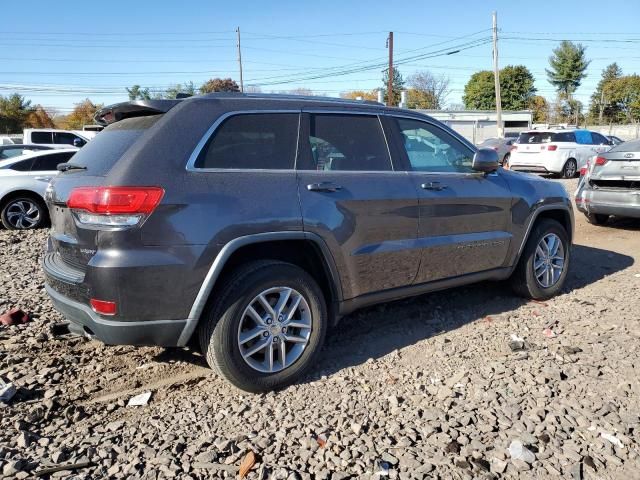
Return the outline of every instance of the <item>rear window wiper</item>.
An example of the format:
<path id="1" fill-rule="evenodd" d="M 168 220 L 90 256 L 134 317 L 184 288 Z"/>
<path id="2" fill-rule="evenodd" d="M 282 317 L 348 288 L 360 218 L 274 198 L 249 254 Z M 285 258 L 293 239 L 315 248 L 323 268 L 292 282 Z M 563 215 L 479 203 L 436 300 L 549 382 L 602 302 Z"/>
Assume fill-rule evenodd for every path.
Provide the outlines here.
<path id="1" fill-rule="evenodd" d="M 88 168 L 85 166 L 83 166 L 70 163 L 64 163 L 57 165 L 57 171 L 65 172 L 71 170 L 85 170 Z"/>

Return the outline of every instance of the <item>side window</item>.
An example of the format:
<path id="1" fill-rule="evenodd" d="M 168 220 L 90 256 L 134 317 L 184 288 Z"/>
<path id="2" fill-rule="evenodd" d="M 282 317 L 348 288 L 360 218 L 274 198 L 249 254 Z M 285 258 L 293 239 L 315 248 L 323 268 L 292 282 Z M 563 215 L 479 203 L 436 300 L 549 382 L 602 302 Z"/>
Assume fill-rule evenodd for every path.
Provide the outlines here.
<path id="1" fill-rule="evenodd" d="M 17 171 L 30 171 L 33 161 L 33 159 L 28 159 L 26 160 L 20 161 L 15 163 L 8 167 L 9 169 Z"/>
<path id="2" fill-rule="evenodd" d="M 35 157 L 33 165 L 31 169 L 33 171 L 54 171 L 57 169 L 57 165 L 59 164 L 68 162 L 74 152 L 67 152 L 61 153 L 47 155 L 40 157 Z"/>
<path id="3" fill-rule="evenodd" d="M 608 139 L 607 139 L 602 135 L 598 133 L 594 132 L 590 132 L 592 137 L 592 140 L 593 144 L 598 145 L 609 145 L 610 143 Z"/>
<path id="4" fill-rule="evenodd" d="M 40 144 L 49 144 L 53 143 L 52 134 L 51 132 L 42 132 L 36 131 L 31 133 L 31 140 L 33 143 Z"/>
<path id="5" fill-rule="evenodd" d="M 14 148 L 10 149 L 7 149 L 3 150 L 0 154 L 0 159 L 7 159 L 22 155 L 25 153 L 24 149 L 20 148 Z"/>
<path id="6" fill-rule="evenodd" d="M 574 143 L 576 142 L 576 138 L 574 133 L 572 132 L 560 132 L 562 133 L 557 133 L 553 134 L 552 141 L 555 142 L 569 142 Z"/>
<path id="7" fill-rule="evenodd" d="M 428 172 L 449 172 L 470 173 L 474 171 L 471 167 L 474 152 L 460 141 L 447 132 L 431 124 L 417 120 L 397 118 L 397 122 L 405 148 L 412 170 Z"/>
<path id="8" fill-rule="evenodd" d="M 392 167 L 386 142 L 379 119 L 376 115 L 344 114 L 309 114 L 309 128 L 308 147 L 311 153 L 311 165 L 305 165 L 298 168 L 326 171 L 391 171 Z"/>
<path id="9" fill-rule="evenodd" d="M 195 162 L 195 168 L 244 169 L 264 169 L 281 170 L 294 168 L 298 132 L 299 114 L 295 113 L 259 113 L 257 114 L 240 114 L 229 117 L 218 127 Z"/>
<path id="10" fill-rule="evenodd" d="M 591 132 L 584 130 L 577 130 L 576 132 L 575 130 L 575 135 L 577 143 L 583 145 L 588 145 L 592 144 L 592 139 Z"/>
<path id="11" fill-rule="evenodd" d="M 74 145 L 74 141 L 78 140 L 81 144 L 77 146 L 82 146 L 87 143 L 85 140 L 78 136 L 71 133 L 65 132 L 54 132 L 54 143 L 59 144 Z"/>

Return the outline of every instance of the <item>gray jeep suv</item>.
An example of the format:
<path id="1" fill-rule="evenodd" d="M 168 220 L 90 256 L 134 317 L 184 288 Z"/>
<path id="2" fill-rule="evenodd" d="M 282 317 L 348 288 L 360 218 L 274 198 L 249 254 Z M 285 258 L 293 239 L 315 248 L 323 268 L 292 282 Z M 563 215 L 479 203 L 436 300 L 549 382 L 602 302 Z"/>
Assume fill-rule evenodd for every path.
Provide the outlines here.
<path id="1" fill-rule="evenodd" d="M 126 102 L 102 109 L 97 120 L 110 125 L 76 154 L 52 183 L 46 195 L 53 225 L 43 262 L 47 289 L 56 308 L 71 321 L 72 330 L 111 344 L 182 346 L 198 342 L 209 364 L 239 388 L 257 392 L 281 387 L 294 382 L 319 354 L 327 329 L 336 325 L 337 319 L 361 307 L 478 281 L 509 279 L 518 294 L 541 300 L 559 292 L 567 276 L 574 216 L 566 193 L 559 183 L 500 169 L 494 150 L 479 150 L 443 124 L 413 111 L 385 107 L 377 103 L 308 97 L 238 94 L 212 94 L 180 100 Z"/>

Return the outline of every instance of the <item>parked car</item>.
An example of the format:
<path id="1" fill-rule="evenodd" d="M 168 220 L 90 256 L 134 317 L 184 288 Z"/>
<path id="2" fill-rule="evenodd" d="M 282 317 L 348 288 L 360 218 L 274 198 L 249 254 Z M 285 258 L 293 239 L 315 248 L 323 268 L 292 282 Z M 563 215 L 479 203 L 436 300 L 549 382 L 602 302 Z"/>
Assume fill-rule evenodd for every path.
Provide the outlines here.
<path id="1" fill-rule="evenodd" d="M 52 129 L 24 129 L 24 139 L 23 143 L 34 144 L 49 146 L 53 148 L 68 148 L 71 146 L 78 148 L 82 147 L 98 133 L 94 131 L 79 131 Z"/>
<path id="2" fill-rule="evenodd" d="M 23 143 L 22 136 L 20 135 L 0 135 L 0 145 L 10 145 L 19 144 Z"/>
<path id="3" fill-rule="evenodd" d="M 49 216 L 45 202 L 44 196 L 48 183 L 58 172 L 56 168 L 58 164 L 65 163 L 76 153 L 78 149 L 50 149 L 34 152 L 0 161 L 0 219 L 3 226 L 8 229 L 18 230 L 38 228 L 47 225 L 49 221 Z"/>
<path id="4" fill-rule="evenodd" d="M 33 152 L 43 150 L 50 150 L 52 147 L 38 145 L 11 144 L 13 145 L 0 145 L 0 160 L 4 160 L 27 154 Z"/>
<path id="5" fill-rule="evenodd" d="M 478 149 L 445 125 L 419 112 L 386 107 L 375 102 L 279 95 L 218 93 L 178 100 L 133 101 L 108 107 L 98 113 L 98 120 L 112 123 L 81 150 L 51 184 L 46 196 L 53 222 L 44 263 L 47 290 L 56 308 L 71 321 L 70 330 L 113 344 L 184 346 L 197 341 L 209 364 L 240 389 L 257 392 L 282 387 L 296 381 L 317 359 L 327 330 L 346 314 L 365 306 L 483 280 L 509 279 L 517 294 L 543 300 L 562 290 L 570 260 L 573 225 L 571 202 L 562 186 L 540 178 L 500 169 L 495 150 Z M 425 142 L 409 142 L 417 136 Z"/>
<path id="6" fill-rule="evenodd" d="M 640 139 L 623 143 L 614 147 L 610 151 L 600 154 L 589 165 L 581 179 L 575 195 L 576 207 L 584 213 L 590 223 L 600 225 L 605 224 L 611 215 L 622 217 L 640 218 Z"/>
<path id="7" fill-rule="evenodd" d="M 509 168 L 515 171 L 523 171 L 546 174 L 558 174 L 565 178 L 573 178 L 586 163 L 588 159 L 611 148 L 610 141 L 601 134 L 587 130 L 559 128 L 561 129 L 533 130 L 522 132 L 514 146 L 509 159 Z"/>
<path id="8" fill-rule="evenodd" d="M 504 166 L 509 164 L 510 153 L 512 149 L 516 139 L 512 138 L 488 138 L 481 143 L 478 147 L 481 148 L 489 148 L 494 150 L 497 152 L 500 164 Z"/>
<path id="9" fill-rule="evenodd" d="M 615 146 L 620 144 L 625 142 L 617 136 L 609 135 L 605 137 L 610 141 L 611 145 Z"/>

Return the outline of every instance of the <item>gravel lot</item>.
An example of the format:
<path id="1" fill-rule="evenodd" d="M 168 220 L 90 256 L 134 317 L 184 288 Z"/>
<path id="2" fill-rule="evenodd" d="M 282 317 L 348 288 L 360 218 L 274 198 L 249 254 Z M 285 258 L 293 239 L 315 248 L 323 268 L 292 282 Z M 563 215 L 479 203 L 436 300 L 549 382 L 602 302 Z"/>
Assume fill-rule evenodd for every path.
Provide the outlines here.
<path id="1" fill-rule="evenodd" d="M 39 261 L 47 231 L 15 233 L 0 230 L 0 312 L 16 305 L 32 313 L 36 320 L 23 326 L 0 327 L 0 376 L 15 383 L 19 391 L 8 405 L 0 403 L 0 470 L 5 478 L 27 478 L 55 465 L 75 465 L 76 469 L 52 473 L 51 478 L 235 478 L 248 451 L 254 451 L 258 461 L 246 478 L 319 479 L 367 478 L 640 478 L 640 263 L 640 223 L 618 222 L 606 228 L 590 226 L 576 213 L 576 239 L 569 281 L 563 294 L 547 302 L 527 302 L 511 295 L 507 283 L 486 283 L 371 308 L 347 317 L 330 337 L 321 362 L 304 382 L 280 392 L 257 396 L 240 393 L 208 370 L 202 357 L 190 351 L 153 348 L 110 347 L 78 337 L 53 337 L 49 325 L 62 319 L 52 308 L 43 289 Z M 147 406 L 126 406 L 130 397 L 148 391 L 153 393 Z M 510 342 L 512 333 L 524 339 L 523 350 L 511 351 Z M 576 181 L 564 182 L 572 193 Z"/>

